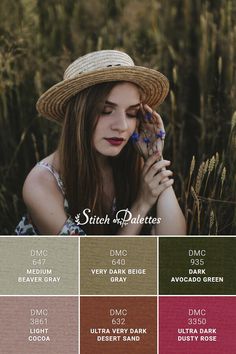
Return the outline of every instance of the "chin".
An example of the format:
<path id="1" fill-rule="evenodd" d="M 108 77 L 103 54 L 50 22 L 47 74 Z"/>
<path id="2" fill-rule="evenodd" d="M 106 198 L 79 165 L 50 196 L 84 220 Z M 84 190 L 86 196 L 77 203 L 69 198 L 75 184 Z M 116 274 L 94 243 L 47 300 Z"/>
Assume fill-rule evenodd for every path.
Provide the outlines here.
<path id="1" fill-rule="evenodd" d="M 104 154 L 104 156 L 111 157 L 115 157 L 119 155 L 121 153 L 122 149 L 121 150 L 114 152 L 109 152 L 111 153 Z"/>
<path id="2" fill-rule="evenodd" d="M 105 157 L 115 157 L 119 155 L 123 149 L 123 147 L 118 149 L 113 149 L 109 151 L 100 151 L 99 153 Z"/>

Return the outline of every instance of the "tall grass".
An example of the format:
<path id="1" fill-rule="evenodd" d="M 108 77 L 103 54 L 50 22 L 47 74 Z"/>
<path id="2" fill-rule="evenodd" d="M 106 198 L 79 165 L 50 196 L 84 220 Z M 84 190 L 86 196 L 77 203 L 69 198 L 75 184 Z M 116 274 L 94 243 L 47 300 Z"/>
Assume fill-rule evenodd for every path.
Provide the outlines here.
<path id="1" fill-rule="evenodd" d="M 165 122 L 167 134 L 165 153 L 167 158 L 171 159 L 176 177 L 175 188 L 188 222 L 188 234 L 199 234 L 216 235 L 236 233 L 236 82 L 236 5 L 234 0 L 205 1 L 174 0 L 169 2 L 162 0 L 103 0 L 99 1 L 53 0 L 48 1 L 38 0 L 1 0 L 0 5 L 0 151 L 0 206 L 1 210 L 0 231 L 3 235 L 12 233 L 15 225 L 25 210 L 21 198 L 21 189 L 25 177 L 34 164 L 55 149 L 59 129 L 56 125 L 38 116 L 34 106 L 39 95 L 50 86 L 60 80 L 65 67 L 75 58 L 91 50 L 104 49 L 119 49 L 124 50 L 134 57 L 137 64 L 150 66 L 164 72 L 171 82 L 171 91 L 169 97 L 160 110 Z"/>

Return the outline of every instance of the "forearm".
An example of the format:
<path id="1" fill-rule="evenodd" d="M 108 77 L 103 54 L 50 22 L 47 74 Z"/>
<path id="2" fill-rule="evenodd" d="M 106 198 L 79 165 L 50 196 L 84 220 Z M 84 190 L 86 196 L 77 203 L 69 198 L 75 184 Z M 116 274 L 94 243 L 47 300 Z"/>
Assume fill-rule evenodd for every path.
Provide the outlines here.
<path id="1" fill-rule="evenodd" d="M 156 225 L 155 230 L 157 235 L 186 235 L 186 222 L 183 214 L 178 202 L 174 191 L 172 187 L 169 187 L 161 193 L 159 197 L 156 205 L 156 209 L 157 217 L 161 218 L 161 223 Z"/>

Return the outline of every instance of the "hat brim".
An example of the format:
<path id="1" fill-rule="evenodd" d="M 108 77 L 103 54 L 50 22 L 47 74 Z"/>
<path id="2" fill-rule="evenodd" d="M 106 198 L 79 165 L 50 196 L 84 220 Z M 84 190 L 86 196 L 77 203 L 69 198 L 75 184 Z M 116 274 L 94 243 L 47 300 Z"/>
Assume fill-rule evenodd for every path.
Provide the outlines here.
<path id="1" fill-rule="evenodd" d="M 144 94 L 143 101 L 153 108 L 161 104 L 167 96 L 169 89 L 169 83 L 167 78 L 158 71 L 144 67 L 138 66 L 121 66 L 119 67 L 111 67 L 89 72 L 82 73 L 77 77 L 72 79 L 64 80 L 53 86 L 44 93 L 37 101 L 36 108 L 41 115 L 51 120 L 61 123 L 64 121 L 66 102 L 67 103 L 69 99 L 84 89 L 99 83 L 114 81 L 124 81 L 131 82 L 139 86 L 143 90 Z"/>

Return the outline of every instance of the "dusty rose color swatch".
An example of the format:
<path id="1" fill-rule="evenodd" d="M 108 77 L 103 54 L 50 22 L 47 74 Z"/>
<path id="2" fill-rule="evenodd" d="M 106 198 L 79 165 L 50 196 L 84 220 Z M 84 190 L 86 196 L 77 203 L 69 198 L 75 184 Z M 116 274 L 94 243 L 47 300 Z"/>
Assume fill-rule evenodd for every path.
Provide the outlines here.
<path id="1" fill-rule="evenodd" d="M 81 297 L 81 325 L 81 354 L 142 354 L 157 354 L 157 297 Z"/>
<path id="2" fill-rule="evenodd" d="M 232 354 L 236 353 L 236 338 L 235 334 L 236 324 L 236 297 L 216 297 L 212 296 L 208 297 L 201 296 L 195 297 L 161 297 L 159 306 L 160 316 L 160 354 Z"/>
<path id="3" fill-rule="evenodd" d="M 0 297 L 0 354 L 63 354 L 67 353 L 72 354 L 78 354 L 78 299 L 75 297 Z"/>

